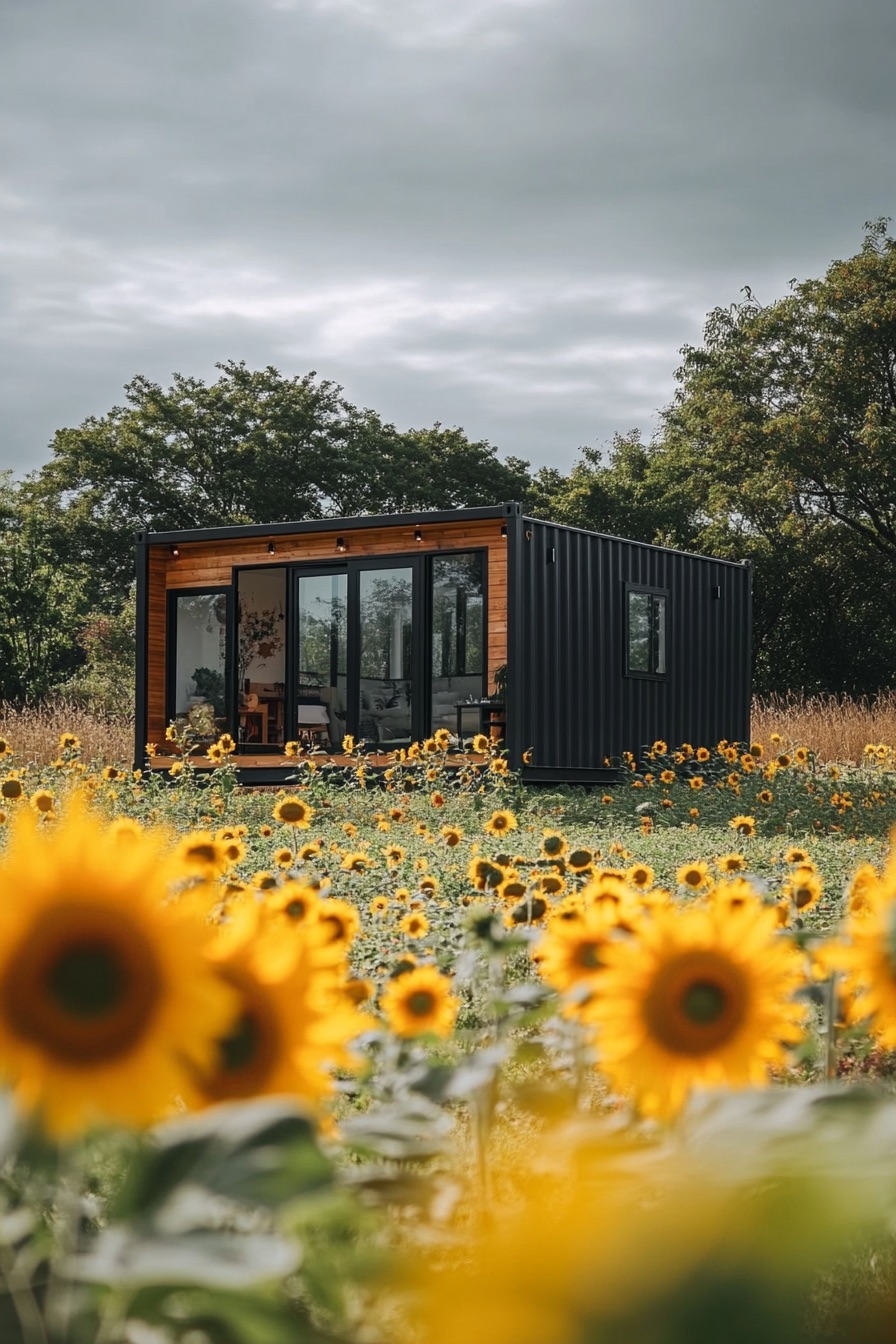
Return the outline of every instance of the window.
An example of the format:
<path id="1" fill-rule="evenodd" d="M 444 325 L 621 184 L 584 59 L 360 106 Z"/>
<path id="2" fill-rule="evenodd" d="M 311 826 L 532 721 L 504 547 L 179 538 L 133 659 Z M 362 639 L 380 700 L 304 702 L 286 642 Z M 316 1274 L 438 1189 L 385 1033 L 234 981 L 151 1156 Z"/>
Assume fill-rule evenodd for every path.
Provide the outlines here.
<path id="1" fill-rule="evenodd" d="M 664 676 L 667 670 L 666 649 L 667 595 L 663 592 L 629 588 L 627 594 L 627 651 L 626 672 L 630 675 L 653 676 Z"/>
<path id="2" fill-rule="evenodd" d="M 207 706 L 214 719 L 224 721 L 227 711 L 226 677 L 228 600 L 226 590 L 220 589 L 177 591 L 169 594 L 169 678 L 167 715 L 169 719 L 184 718 L 198 706 Z"/>

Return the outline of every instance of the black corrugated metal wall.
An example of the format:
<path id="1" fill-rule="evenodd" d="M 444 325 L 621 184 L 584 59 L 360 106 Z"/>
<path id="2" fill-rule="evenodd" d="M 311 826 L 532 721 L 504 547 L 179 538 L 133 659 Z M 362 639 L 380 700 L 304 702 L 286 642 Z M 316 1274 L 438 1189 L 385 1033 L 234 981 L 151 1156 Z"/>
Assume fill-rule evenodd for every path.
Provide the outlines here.
<path id="1" fill-rule="evenodd" d="M 517 630 L 508 667 L 508 699 L 520 705 L 517 748 L 532 747 L 532 777 L 544 772 L 572 779 L 580 772 L 601 771 L 606 757 L 614 758 L 661 738 L 674 747 L 684 742 L 713 746 L 722 738 L 737 741 L 748 739 L 751 679 L 750 576 L 749 567 L 521 518 L 518 562 L 510 568 L 509 623 Z M 667 675 L 656 679 L 625 675 L 626 583 L 667 590 Z"/>

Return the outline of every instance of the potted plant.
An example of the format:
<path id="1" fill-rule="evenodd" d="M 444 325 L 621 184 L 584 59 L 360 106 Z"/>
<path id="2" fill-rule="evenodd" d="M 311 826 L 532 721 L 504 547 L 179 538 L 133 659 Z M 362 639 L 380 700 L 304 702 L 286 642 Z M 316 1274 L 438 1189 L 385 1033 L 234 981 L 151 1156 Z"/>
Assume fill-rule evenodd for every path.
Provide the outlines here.
<path id="1" fill-rule="evenodd" d="M 195 668 L 192 679 L 196 688 L 196 694 L 201 697 L 203 701 L 212 705 L 216 716 L 223 716 L 225 712 L 225 684 L 223 675 L 219 671 L 206 667 Z"/>

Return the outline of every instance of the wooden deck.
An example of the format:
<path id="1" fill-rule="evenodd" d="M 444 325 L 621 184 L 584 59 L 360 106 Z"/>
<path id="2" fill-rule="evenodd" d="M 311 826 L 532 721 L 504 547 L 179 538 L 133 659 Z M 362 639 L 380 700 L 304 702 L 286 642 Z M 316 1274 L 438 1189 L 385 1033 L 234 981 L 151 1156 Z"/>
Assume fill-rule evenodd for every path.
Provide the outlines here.
<path id="1" fill-rule="evenodd" d="M 397 763 L 394 755 L 367 753 L 352 757 L 342 754 L 327 755 L 323 753 L 299 757 L 270 753 L 240 754 L 227 758 L 240 769 L 297 769 L 303 761 L 311 759 L 319 766 L 325 765 L 347 767 L 355 766 L 362 760 L 367 767 L 384 768 Z M 487 758 L 482 754 L 471 753 L 449 753 L 445 764 L 454 767 L 467 763 L 484 763 Z M 150 764 L 153 770 L 166 770 L 181 760 L 180 756 L 155 755 Z M 196 768 L 205 769 L 216 768 L 206 756 L 194 755 L 189 758 Z M 421 757 L 421 764 L 432 758 Z"/>

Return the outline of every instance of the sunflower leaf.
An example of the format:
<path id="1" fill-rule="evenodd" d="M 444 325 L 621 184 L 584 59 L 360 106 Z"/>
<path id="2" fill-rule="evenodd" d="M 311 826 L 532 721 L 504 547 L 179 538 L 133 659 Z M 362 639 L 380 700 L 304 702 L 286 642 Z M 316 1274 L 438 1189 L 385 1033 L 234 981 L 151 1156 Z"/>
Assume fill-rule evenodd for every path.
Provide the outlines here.
<path id="1" fill-rule="evenodd" d="M 149 1326 L 160 1325 L 164 1327 L 166 1340 L 178 1341 L 195 1337 L 197 1333 L 216 1344 L 322 1344 L 325 1339 L 309 1322 L 303 1309 L 296 1304 L 256 1292 L 242 1292 L 208 1289 L 189 1289 L 163 1285 L 140 1291 L 131 1302 L 128 1319 Z"/>
<path id="2" fill-rule="evenodd" d="M 239 1289 L 285 1276 L 297 1269 L 300 1257 L 297 1245 L 275 1234 L 265 1233 L 238 1234 L 233 1230 L 196 1229 L 180 1235 L 166 1236 L 131 1230 L 118 1226 L 102 1232 L 88 1252 L 66 1262 L 64 1272 L 75 1281 L 98 1283 L 112 1287 L 136 1287 L 162 1284 L 203 1286 L 226 1289 Z"/>
<path id="3" fill-rule="evenodd" d="M 276 1207 L 332 1183 L 332 1166 L 318 1147 L 311 1121 L 287 1102 L 262 1100 L 223 1106 L 159 1126 L 136 1161 L 115 1210 L 119 1218 L 153 1216 L 186 1185 L 196 1186 L 235 1202 Z"/>

